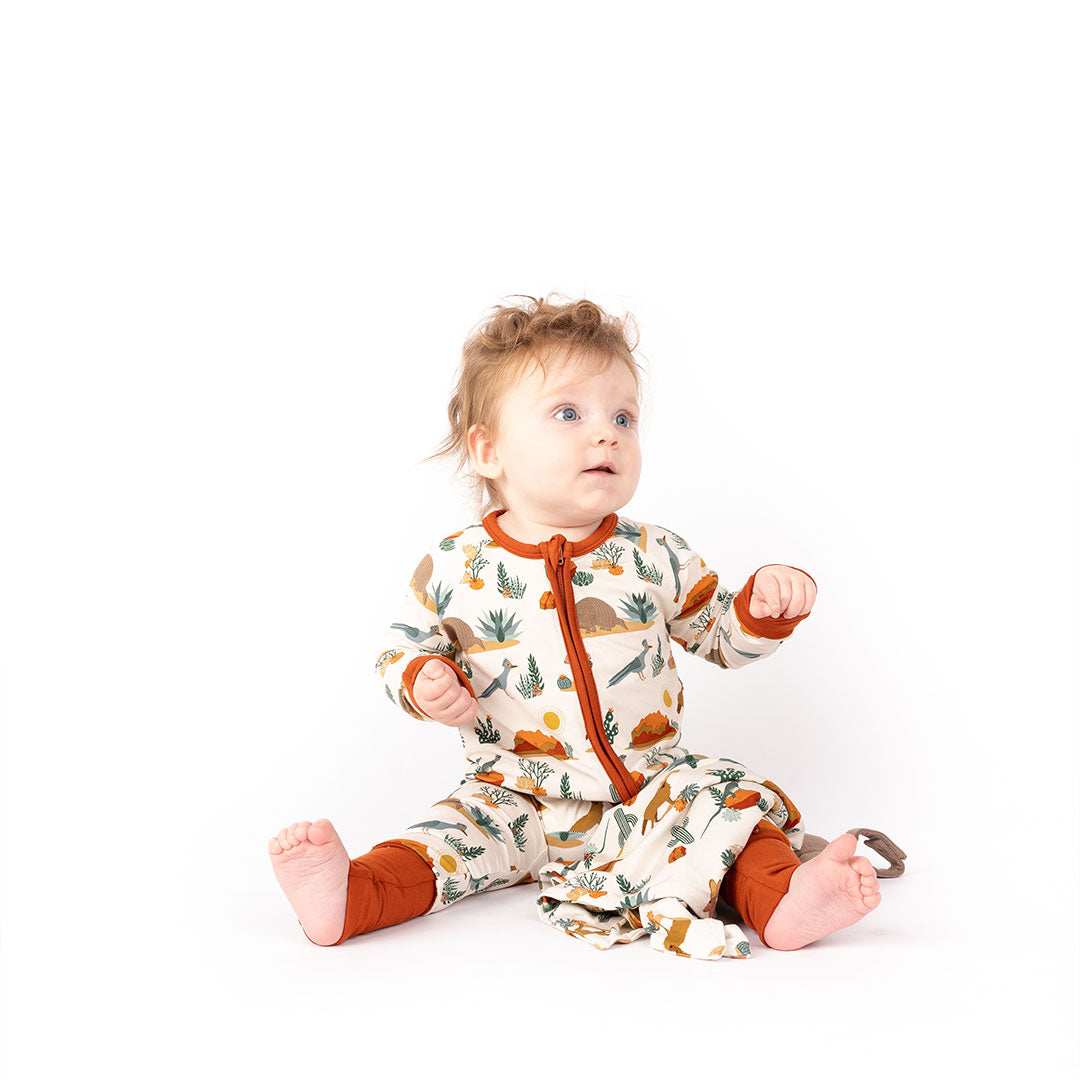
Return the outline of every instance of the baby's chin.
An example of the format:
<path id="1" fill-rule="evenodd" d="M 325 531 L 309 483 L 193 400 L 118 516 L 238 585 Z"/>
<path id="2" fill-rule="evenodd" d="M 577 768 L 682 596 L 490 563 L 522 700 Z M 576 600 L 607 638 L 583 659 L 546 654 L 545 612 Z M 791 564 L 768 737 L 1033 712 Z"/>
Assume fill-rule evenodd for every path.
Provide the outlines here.
<path id="1" fill-rule="evenodd" d="M 629 502 L 634 490 L 627 491 L 624 484 L 607 485 L 585 478 L 582 482 L 569 481 L 562 487 L 554 486 L 530 493 L 532 497 L 528 504 L 521 500 L 507 507 L 523 520 L 559 522 L 560 526 L 577 528 L 597 524 Z"/>
<path id="2" fill-rule="evenodd" d="M 587 507 L 589 512 L 596 512 L 602 517 L 626 505 L 630 500 L 637 486 L 628 487 L 626 483 L 617 481 L 612 484 L 593 482 L 596 486 L 590 489 L 587 480 L 584 489 L 580 492 L 578 501 L 583 508 Z"/>
<path id="3" fill-rule="evenodd" d="M 619 497 L 600 493 L 574 500 L 565 500 L 554 508 L 556 513 L 560 513 L 569 520 L 580 520 L 582 524 L 596 524 L 629 502 L 629 496 Z"/>

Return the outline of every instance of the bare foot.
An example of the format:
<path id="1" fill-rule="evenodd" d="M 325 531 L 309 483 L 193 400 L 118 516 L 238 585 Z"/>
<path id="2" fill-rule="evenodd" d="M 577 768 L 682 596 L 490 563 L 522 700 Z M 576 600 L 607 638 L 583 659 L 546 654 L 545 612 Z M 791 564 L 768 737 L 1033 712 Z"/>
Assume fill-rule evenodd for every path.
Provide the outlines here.
<path id="1" fill-rule="evenodd" d="M 816 856 L 796 869 L 791 877 L 788 891 L 775 909 L 763 931 L 762 938 L 769 947 L 779 950 L 795 950 L 856 922 L 879 904 L 881 899 L 876 873 L 870 861 L 864 857 L 852 857 L 857 846 L 857 838 L 848 832 L 833 840 Z"/>
<path id="2" fill-rule="evenodd" d="M 350 859 L 338 835 L 327 818 L 312 823 L 305 821 L 288 826 L 269 842 L 269 851 L 276 879 L 283 889 L 307 936 L 317 945 L 333 945 L 339 940 L 344 928 Z"/>

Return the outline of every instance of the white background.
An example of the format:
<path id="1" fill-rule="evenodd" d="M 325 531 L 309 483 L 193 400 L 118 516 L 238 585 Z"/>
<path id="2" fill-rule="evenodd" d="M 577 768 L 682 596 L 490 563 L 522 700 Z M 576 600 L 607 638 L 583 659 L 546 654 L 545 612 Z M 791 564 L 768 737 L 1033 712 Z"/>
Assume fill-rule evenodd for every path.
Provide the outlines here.
<path id="1" fill-rule="evenodd" d="M 974 1068 L 982 1075 L 1069 1075 L 1077 1063 L 1078 447 L 1075 394 L 1077 265 L 1076 16 L 1073 4 L 926 3 L 308 5 L 272 3 L 8 5 L 0 34 L 3 170 L 2 597 L 4 1076 L 16 1080 L 105 1066 L 111 1076 L 339 1075 L 372 1067 L 378 1040 L 393 1040 L 423 1076 L 581 1066 L 591 1077 L 656 1063 L 666 1072 L 737 1063 L 810 1075 Z M 329 816 L 358 855 L 456 786 L 463 766 L 457 733 L 412 721 L 389 705 L 372 670 L 376 641 L 425 544 L 478 519 L 445 466 L 417 463 L 437 446 L 463 337 L 505 295 L 557 291 L 636 316 L 649 377 L 642 481 L 625 514 L 675 528 L 733 588 L 766 561 L 805 567 L 820 586 L 817 609 L 773 659 L 735 673 L 683 658 L 687 748 L 739 759 L 783 785 L 821 836 L 862 825 L 885 830 L 909 853 L 907 874 L 882 883 L 883 904 L 858 925 L 797 953 L 770 953 L 750 931 L 751 962 L 685 963 L 638 942 L 601 953 L 553 932 L 537 919 L 531 885 L 463 902 L 444 913 L 326 950 L 308 944 L 271 874 L 266 841 L 289 821 Z"/>

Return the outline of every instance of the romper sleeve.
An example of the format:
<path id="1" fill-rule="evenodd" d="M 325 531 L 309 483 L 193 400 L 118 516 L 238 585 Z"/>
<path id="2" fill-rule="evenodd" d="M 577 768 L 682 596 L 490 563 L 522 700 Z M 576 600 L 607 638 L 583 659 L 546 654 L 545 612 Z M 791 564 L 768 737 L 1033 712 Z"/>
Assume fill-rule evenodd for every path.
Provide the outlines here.
<path id="1" fill-rule="evenodd" d="M 664 591 L 668 607 L 665 617 L 669 636 L 689 653 L 699 655 L 723 668 L 739 668 L 774 652 L 806 615 L 788 619 L 751 617 L 748 607 L 757 570 L 738 592 L 725 588 L 701 556 L 676 534 L 668 531 L 667 536 L 679 567 L 674 583 Z"/>
<path id="2" fill-rule="evenodd" d="M 413 697 L 413 686 L 420 669 L 433 658 L 447 665 L 475 699 L 469 678 L 456 661 L 457 645 L 443 626 L 443 617 L 451 599 L 453 588 L 449 583 L 438 579 L 438 559 L 429 551 L 419 562 L 399 604 L 380 641 L 375 670 L 390 701 L 415 718 L 427 721 L 433 720 L 416 703 Z"/>

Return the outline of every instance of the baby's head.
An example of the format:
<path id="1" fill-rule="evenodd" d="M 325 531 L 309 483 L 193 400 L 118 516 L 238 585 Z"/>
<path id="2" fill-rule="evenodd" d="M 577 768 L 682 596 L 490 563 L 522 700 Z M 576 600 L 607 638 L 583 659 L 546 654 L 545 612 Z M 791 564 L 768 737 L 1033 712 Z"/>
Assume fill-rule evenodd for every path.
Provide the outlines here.
<path id="1" fill-rule="evenodd" d="M 495 507 L 505 508 L 523 520 L 570 527 L 592 524 L 628 502 L 637 486 L 641 462 L 638 432 L 642 372 L 633 354 L 637 344 L 634 319 L 616 320 L 588 299 L 556 304 L 529 296 L 520 307 L 499 306 L 466 338 L 458 379 L 448 409 L 450 432 L 432 458 L 453 456 L 468 482 L 473 503 L 481 517 Z M 614 473 L 589 471 L 606 460 Z M 635 330 L 634 345 L 627 340 L 627 323 Z"/>

